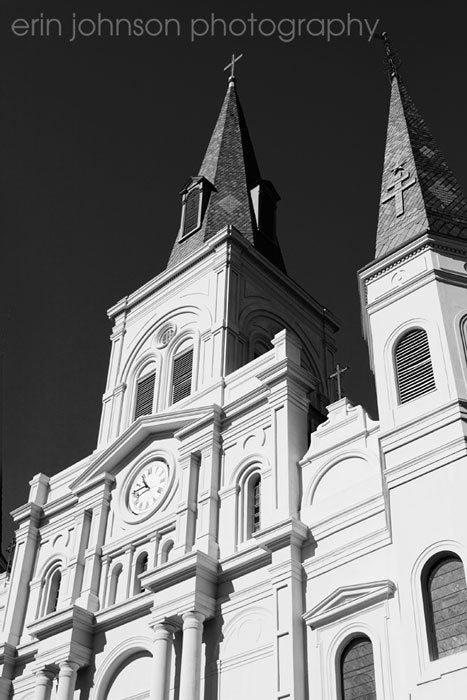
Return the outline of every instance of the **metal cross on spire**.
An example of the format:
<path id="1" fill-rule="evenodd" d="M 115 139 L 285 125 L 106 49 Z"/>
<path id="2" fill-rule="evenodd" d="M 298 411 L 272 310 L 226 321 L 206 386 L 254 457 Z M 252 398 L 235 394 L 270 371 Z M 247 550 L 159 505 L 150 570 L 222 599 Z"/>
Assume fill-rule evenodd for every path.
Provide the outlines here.
<path id="1" fill-rule="evenodd" d="M 350 368 L 347 366 L 342 368 L 339 363 L 336 366 L 336 371 L 328 377 L 331 379 L 336 379 L 337 383 L 337 388 L 338 400 L 342 399 L 343 397 L 341 376 Z"/>
<path id="2" fill-rule="evenodd" d="M 399 69 L 401 62 L 398 58 L 396 53 L 389 39 L 387 32 L 383 32 L 379 37 L 381 38 L 384 43 L 385 47 L 386 55 L 386 59 L 389 71 L 390 78 L 399 77 Z"/>
<path id="3" fill-rule="evenodd" d="M 236 57 L 235 54 L 232 54 L 231 60 L 227 66 L 225 66 L 224 71 L 229 70 L 231 71 L 229 76 L 229 80 L 234 80 L 235 78 L 235 66 L 236 62 L 240 60 L 243 56 L 243 53 Z"/>

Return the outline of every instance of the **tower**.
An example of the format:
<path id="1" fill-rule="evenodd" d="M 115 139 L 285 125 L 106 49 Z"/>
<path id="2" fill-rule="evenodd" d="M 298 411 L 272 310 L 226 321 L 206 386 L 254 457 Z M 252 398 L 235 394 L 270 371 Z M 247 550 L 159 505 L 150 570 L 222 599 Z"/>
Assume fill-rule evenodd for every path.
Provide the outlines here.
<path id="1" fill-rule="evenodd" d="M 41 474 L 33 479 L 28 504 L 13 513 L 17 526 L 17 547 L 6 597 L 0 658 L 3 665 L 2 691 L 5 695 L 35 692 L 35 698 L 49 700 L 52 683 L 57 683 L 60 700 L 72 700 L 75 687 L 95 698 L 139 698 L 192 700 L 216 696 L 221 682 L 224 700 L 252 691 L 251 679 L 242 657 L 250 653 L 259 670 L 255 694 L 305 700 L 305 656 L 302 619 L 301 545 L 308 532 L 300 520 L 301 480 L 299 461 L 307 449 L 310 431 L 321 421 L 328 401 L 327 377 L 333 364 L 336 318 L 287 276 L 276 233 L 277 191 L 261 175 L 237 91 L 233 74 L 198 174 L 189 178 L 181 192 L 180 222 L 166 270 L 108 310 L 113 323 L 109 368 L 96 451 L 51 478 Z M 251 632 L 243 649 L 238 647 L 246 629 Z"/>

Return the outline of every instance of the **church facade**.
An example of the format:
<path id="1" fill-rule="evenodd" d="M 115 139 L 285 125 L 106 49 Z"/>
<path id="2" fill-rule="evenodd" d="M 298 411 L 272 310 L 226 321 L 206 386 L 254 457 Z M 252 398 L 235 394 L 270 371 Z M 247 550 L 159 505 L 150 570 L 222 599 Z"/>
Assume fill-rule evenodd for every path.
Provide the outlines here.
<path id="1" fill-rule="evenodd" d="M 31 482 L 28 502 L 13 512 L 17 542 L 10 571 L 0 576 L 0 698 L 23 700 L 325 700 L 431 700 L 464 698 L 467 685 L 467 512 L 464 505 L 467 488 L 467 202 L 411 98 L 389 49 L 391 97 L 374 261 L 359 272 L 363 324 L 377 389 L 379 421 L 338 393 L 328 378 L 334 371 L 336 318 L 287 276 L 274 226 L 278 195 L 271 182 L 262 179 L 233 77 L 199 172 L 183 188 L 180 227 L 166 270 L 109 309 L 113 325 L 110 360 L 97 448 L 86 458 L 51 477 L 39 473 Z"/>

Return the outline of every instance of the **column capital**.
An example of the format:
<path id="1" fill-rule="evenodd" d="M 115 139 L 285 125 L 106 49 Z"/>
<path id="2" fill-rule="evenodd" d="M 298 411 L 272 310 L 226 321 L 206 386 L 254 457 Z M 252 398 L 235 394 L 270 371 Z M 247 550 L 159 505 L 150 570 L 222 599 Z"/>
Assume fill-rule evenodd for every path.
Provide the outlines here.
<path id="1" fill-rule="evenodd" d="M 173 636 L 177 629 L 176 625 L 169 621 L 158 621 L 160 622 L 151 623 L 150 626 L 153 632 L 153 641 L 156 642 L 161 640 L 164 641 L 172 641 Z"/>
<path id="2" fill-rule="evenodd" d="M 52 669 L 48 667 L 44 667 L 36 670 L 34 673 L 36 680 L 36 685 L 44 685 L 48 686 L 52 682 L 56 675 L 56 672 Z"/>
<path id="3" fill-rule="evenodd" d="M 59 676 L 70 676 L 78 671 L 80 667 L 80 664 L 69 660 L 65 660 L 58 663 L 59 669 Z"/>
<path id="4" fill-rule="evenodd" d="M 197 629 L 201 627 L 206 617 L 205 615 L 199 612 L 195 611 L 189 611 L 182 613 L 183 629 L 195 628 Z"/>

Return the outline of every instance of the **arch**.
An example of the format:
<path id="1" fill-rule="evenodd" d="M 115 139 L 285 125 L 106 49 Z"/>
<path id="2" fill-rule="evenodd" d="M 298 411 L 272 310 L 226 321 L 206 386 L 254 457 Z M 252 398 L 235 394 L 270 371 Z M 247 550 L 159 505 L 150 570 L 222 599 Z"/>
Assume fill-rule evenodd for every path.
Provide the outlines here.
<path id="1" fill-rule="evenodd" d="M 134 595 L 144 592 L 144 588 L 142 586 L 140 581 L 139 576 L 146 572 L 148 567 L 148 552 L 144 551 L 139 554 L 135 565 L 134 584 L 133 591 Z"/>
<path id="2" fill-rule="evenodd" d="M 257 338 L 266 338 L 269 343 L 278 331 L 285 329 L 293 333 L 298 339 L 301 345 L 302 357 L 303 363 L 320 381 L 325 388 L 326 386 L 326 379 L 323 373 L 323 360 L 309 337 L 305 337 L 301 329 L 293 326 L 284 318 L 278 314 L 270 310 L 266 309 L 258 311 L 257 300 L 250 303 L 241 310 L 239 321 L 239 325 L 242 330 L 243 335 L 250 340 L 250 348 L 248 360 L 253 359 L 253 350 L 251 340 L 254 343 Z M 267 321 L 262 327 L 258 322 L 259 320 Z"/>
<path id="3" fill-rule="evenodd" d="M 321 466 L 316 473 L 305 490 L 304 502 L 308 505 L 312 504 L 317 490 L 322 480 L 330 470 L 340 463 L 349 460 L 361 460 L 368 465 L 373 475 L 380 475 L 380 468 L 378 460 L 375 454 L 369 450 L 348 450 L 336 456 L 335 456 Z"/>
<path id="4" fill-rule="evenodd" d="M 107 605 L 110 606 L 118 602 L 119 592 L 119 588 L 120 588 L 123 569 L 123 565 L 121 563 L 117 563 L 112 569 L 110 575 L 110 580 L 108 596 Z"/>
<path id="5" fill-rule="evenodd" d="M 421 581 L 427 639 L 430 659 L 434 660 L 467 650 L 467 586 L 463 561 L 460 556 L 453 552 L 444 550 L 436 553 L 425 564 L 422 570 Z"/>
<path id="6" fill-rule="evenodd" d="M 174 542 L 172 539 L 168 539 L 163 545 L 162 547 L 161 554 L 161 562 L 160 560 L 161 565 L 167 563 L 174 547 Z"/>
<path id="7" fill-rule="evenodd" d="M 251 455 L 240 464 L 235 473 L 236 490 L 237 498 L 236 506 L 237 516 L 237 544 L 248 540 L 261 527 L 261 512 L 262 508 L 261 499 L 261 482 L 263 474 L 263 462 Z"/>
<path id="8" fill-rule="evenodd" d="M 39 606 L 39 616 L 47 615 L 56 611 L 58 607 L 60 598 L 60 592 L 62 585 L 62 573 L 63 561 L 54 557 L 46 566 L 41 579 L 41 592 Z"/>
<path id="9" fill-rule="evenodd" d="M 125 663 L 127 659 L 139 653 L 146 653 L 152 656 L 153 645 L 151 639 L 145 636 L 128 637 L 115 647 L 102 662 L 98 664 L 94 680 L 95 690 L 93 694 L 93 700 L 110 700 L 106 692 L 110 683 L 120 667 Z"/>
<path id="10" fill-rule="evenodd" d="M 62 574 L 60 568 L 56 567 L 50 577 L 48 585 L 48 589 L 46 593 L 46 605 L 44 613 L 47 615 L 52 613 L 57 610 L 62 580 Z"/>
<path id="11" fill-rule="evenodd" d="M 427 331 L 423 327 L 414 326 L 402 333 L 394 344 L 393 357 L 397 388 L 398 402 L 402 404 L 411 401 L 435 390 L 436 386 L 429 340 Z"/>
<path id="12" fill-rule="evenodd" d="M 376 700 L 376 688 L 374 659 L 372 642 L 366 634 L 355 634 L 345 640 L 340 651 L 338 662 L 337 693 L 339 700 Z"/>

